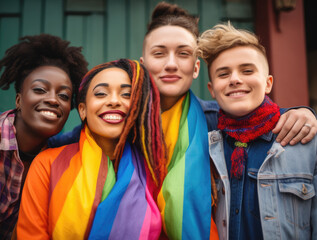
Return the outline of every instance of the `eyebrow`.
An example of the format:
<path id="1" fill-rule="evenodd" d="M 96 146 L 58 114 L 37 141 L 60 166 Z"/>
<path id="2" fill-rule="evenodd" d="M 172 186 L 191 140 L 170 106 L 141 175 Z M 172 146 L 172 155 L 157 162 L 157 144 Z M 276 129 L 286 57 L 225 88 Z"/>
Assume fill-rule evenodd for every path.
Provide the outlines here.
<path id="1" fill-rule="evenodd" d="M 215 73 L 219 72 L 220 71 L 227 70 L 230 68 L 228 67 L 221 67 L 217 69 L 216 69 Z"/>
<path id="2" fill-rule="evenodd" d="M 109 87 L 109 84 L 107 83 L 100 83 L 96 85 L 93 89 L 94 90 L 98 87 L 102 86 L 105 87 Z"/>
<path id="3" fill-rule="evenodd" d="M 151 47 L 151 49 L 156 48 L 168 48 L 164 45 L 155 45 Z M 180 45 L 176 47 L 179 48 L 184 48 L 188 47 L 193 48 L 189 45 Z"/>
<path id="4" fill-rule="evenodd" d="M 133 86 L 130 84 L 121 84 L 121 88 L 131 88 Z"/>
<path id="5" fill-rule="evenodd" d="M 109 84 L 107 83 L 100 83 L 96 85 L 93 89 L 93 90 L 97 88 L 98 87 L 109 87 Z M 132 87 L 131 84 L 121 84 L 120 87 L 123 88 L 131 88 Z"/>
<path id="6" fill-rule="evenodd" d="M 44 84 L 51 85 L 51 82 L 45 79 L 36 79 L 32 81 L 32 83 L 36 82 L 40 82 Z M 71 92 L 72 90 L 69 86 L 63 85 L 62 85 L 61 88 L 64 89 L 69 89 Z"/>
<path id="7" fill-rule="evenodd" d="M 243 63 L 245 64 L 241 64 L 240 67 L 245 67 L 249 66 L 256 67 L 256 65 L 252 63 Z"/>
<path id="8" fill-rule="evenodd" d="M 256 65 L 252 63 L 243 63 L 245 64 L 240 64 L 239 67 L 246 67 L 251 66 L 256 68 Z M 228 67 L 221 67 L 217 69 L 216 69 L 215 73 L 216 71 L 216 73 L 220 71 L 227 70 L 230 68 Z"/>

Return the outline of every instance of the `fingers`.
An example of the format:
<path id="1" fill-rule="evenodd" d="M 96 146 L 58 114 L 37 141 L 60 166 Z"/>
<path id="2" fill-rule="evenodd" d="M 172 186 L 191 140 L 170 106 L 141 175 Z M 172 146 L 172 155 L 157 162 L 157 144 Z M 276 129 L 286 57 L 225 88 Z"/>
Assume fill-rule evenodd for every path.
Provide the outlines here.
<path id="1" fill-rule="evenodd" d="M 311 141 L 314 136 L 314 134 L 309 132 L 311 132 L 311 127 L 308 127 L 308 125 L 304 124 L 300 129 L 299 133 L 292 139 L 291 139 L 289 143 L 290 145 L 294 145 L 300 142 L 304 144 L 310 141 Z M 306 137 L 306 141 L 303 142 L 303 141 Z"/>
<path id="2" fill-rule="evenodd" d="M 281 143 L 282 146 L 285 146 L 290 143 L 292 145 L 296 144 L 297 143 L 304 137 L 308 134 L 307 129 L 303 128 L 305 121 L 304 119 L 295 119 L 288 117 L 285 121 L 285 122 L 280 133 L 279 133 L 277 137 L 277 141 Z"/>
<path id="3" fill-rule="evenodd" d="M 282 115 L 273 132 L 277 134 L 280 129 L 280 131 L 278 135 L 276 141 L 281 143 L 282 147 L 288 144 L 294 145 L 300 142 L 304 144 L 312 140 L 315 135 L 316 135 L 317 131 L 317 121 L 315 117 L 310 110 L 306 109 L 295 109 L 289 111 Z"/>
<path id="4" fill-rule="evenodd" d="M 315 120 L 313 124 L 312 123 L 310 128 L 306 125 L 305 128 L 309 128 L 310 129 L 308 134 L 301 140 L 302 145 L 303 144 L 305 144 L 311 141 L 317 133 L 317 120 Z"/>
<path id="5" fill-rule="evenodd" d="M 284 132 L 281 132 L 282 128 L 284 125 L 287 118 L 286 115 L 287 115 L 287 111 L 286 113 L 280 116 L 280 118 L 275 127 L 272 131 L 273 133 L 278 134 L 279 132 L 279 136 L 278 137 L 280 138 L 279 141 L 278 140 L 279 139 L 276 139 L 278 142 L 280 142 L 280 140 L 284 138 L 287 133 L 285 128 L 283 131 Z"/>

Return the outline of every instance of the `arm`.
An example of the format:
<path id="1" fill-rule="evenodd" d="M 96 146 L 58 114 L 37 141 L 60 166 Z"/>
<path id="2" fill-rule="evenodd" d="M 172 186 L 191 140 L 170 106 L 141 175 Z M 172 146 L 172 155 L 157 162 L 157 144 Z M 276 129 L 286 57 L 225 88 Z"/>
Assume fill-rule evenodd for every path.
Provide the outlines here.
<path id="1" fill-rule="evenodd" d="M 290 145 L 294 145 L 300 141 L 303 145 L 313 139 L 317 132 L 317 121 L 315 116 L 312 111 L 308 108 L 301 108 L 297 109 L 292 109 L 281 115 L 280 119 L 275 127 L 272 132 L 278 134 L 276 141 L 281 143 L 282 147 L 290 143 Z"/>
<path id="2" fill-rule="evenodd" d="M 70 132 L 59 134 L 56 135 L 48 139 L 48 144 L 47 142 L 48 148 L 54 148 L 66 145 L 77 142 L 79 141 L 81 129 L 82 129 L 82 125 L 78 125 Z"/>
<path id="3" fill-rule="evenodd" d="M 291 108 L 290 110 L 286 109 L 282 109 L 282 114 L 279 121 L 276 126 L 272 132 L 278 134 L 277 141 L 282 143 L 280 144 L 284 146 L 290 143 L 290 145 L 294 145 L 300 141 L 304 144 L 312 140 L 317 132 L 317 121 L 313 111 L 309 108 L 305 107 L 301 107 L 297 108 Z M 208 127 L 208 131 L 217 130 L 218 113 L 219 107 L 216 101 L 208 101 L 202 100 L 198 98 L 206 117 Z M 311 125 L 311 127 L 305 126 L 305 124 Z"/>
<path id="4" fill-rule="evenodd" d="M 24 186 L 20 208 L 18 221 L 17 226 L 17 233 L 18 239 L 49 239 L 48 226 L 48 211 L 49 189 L 49 184 L 50 166 L 47 155 L 45 155 L 45 152 L 43 152 L 35 158 L 32 164 L 28 173 L 26 181 Z"/>

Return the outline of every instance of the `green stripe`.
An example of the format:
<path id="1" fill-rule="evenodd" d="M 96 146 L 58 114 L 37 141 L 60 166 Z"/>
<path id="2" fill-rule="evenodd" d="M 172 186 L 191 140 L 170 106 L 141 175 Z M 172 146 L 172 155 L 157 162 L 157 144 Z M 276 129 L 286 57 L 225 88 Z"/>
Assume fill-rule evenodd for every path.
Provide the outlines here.
<path id="1" fill-rule="evenodd" d="M 189 144 L 189 138 L 187 117 L 189 106 L 189 92 L 183 102 L 183 110 L 182 115 L 180 121 L 180 126 L 178 139 L 176 144 L 174 150 L 170 165 L 168 167 L 168 173 L 164 181 L 163 186 L 163 195 L 166 203 L 165 210 L 165 220 L 167 233 L 170 239 L 182 239 L 183 206 L 184 198 L 183 200 L 184 192 L 185 154 Z M 173 199 L 169 193 L 173 194 L 174 198 Z M 175 199 L 178 195 L 180 199 Z"/>
<path id="2" fill-rule="evenodd" d="M 111 161 L 107 155 L 108 167 L 108 171 L 104 187 L 103 188 L 101 200 L 101 202 L 105 200 L 112 189 L 116 181 L 115 173 L 112 162 Z"/>

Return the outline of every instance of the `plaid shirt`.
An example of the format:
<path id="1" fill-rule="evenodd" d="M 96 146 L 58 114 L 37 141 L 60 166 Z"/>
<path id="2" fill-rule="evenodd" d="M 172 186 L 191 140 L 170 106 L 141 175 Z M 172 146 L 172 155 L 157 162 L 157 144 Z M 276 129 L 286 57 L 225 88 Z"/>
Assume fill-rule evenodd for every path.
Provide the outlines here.
<path id="1" fill-rule="evenodd" d="M 14 120 L 15 116 L 15 110 L 12 110 L 5 112 L 0 115 L 0 139 L 1 137 L 0 146 L 0 239 L 11 239 L 11 234 L 17 221 L 18 215 L 19 206 L 21 189 L 22 178 L 24 167 L 18 153 L 18 146 L 15 134 Z"/>

